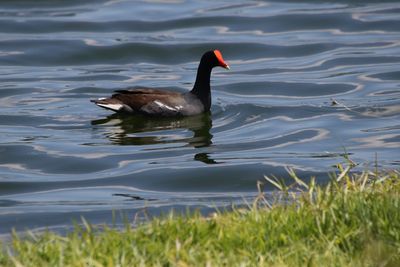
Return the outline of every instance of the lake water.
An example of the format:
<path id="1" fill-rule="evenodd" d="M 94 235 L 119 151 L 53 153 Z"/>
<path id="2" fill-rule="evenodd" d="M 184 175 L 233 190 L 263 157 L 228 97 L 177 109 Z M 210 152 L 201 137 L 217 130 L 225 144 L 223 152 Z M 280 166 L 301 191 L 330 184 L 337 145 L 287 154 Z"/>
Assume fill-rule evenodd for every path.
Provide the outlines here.
<path id="1" fill-rule="evenodd" d="M 268 175 L 289 179 L 285 167 L 293 167 L 303 179 L 315 175 L 320 182 L 326 181 L 335 164 L 344 162 L 343 154 L 348 153 L 353 161 L 359 163 L 358 170 L 374 167 L 376 159 L 382 169 L 399 169 L 400 158 L 400 3 L 376 1 L 126 1 L 33 1 L 1 1 L 0 9 L 0 234 L 9 233 L 13 226 L 18 230 L 48 228 L 60 231 L 82 216 L 94 223 L 112 222 L 113 214 L 124 214 L 130 221 L 138 214 L 158 214 L 172 209 L 200 208 L 205 212 L 213 208 L 251 200 L 257 193 L 257 181 Z M 138 86 L 167 88 L 183 92 L 192 88 L 199 60 L 204 51 L 218 48 L 231 67 L 230 71 L 215 67 L 212 77 L 212 109 L 210 114 L 180 119 L 158 119 L 135 116 L 117 116 L 90 103 L 90 99 L 108 96 L 115 90 Z M 266 191 L 273 190 L 272 186 L 267 186 Z"/>

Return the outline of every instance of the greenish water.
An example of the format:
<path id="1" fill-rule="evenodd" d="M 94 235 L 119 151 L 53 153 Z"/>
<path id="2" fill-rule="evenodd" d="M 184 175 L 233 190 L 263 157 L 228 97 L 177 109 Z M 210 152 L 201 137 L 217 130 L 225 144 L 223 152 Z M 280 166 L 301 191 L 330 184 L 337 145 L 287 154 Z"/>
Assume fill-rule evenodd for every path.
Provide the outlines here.
<path id="1" fill-rule="evenodd" d="M 130 218 L 145 208 L 152 215 L 174 208 L 199 207 L 206 211 L 211 208 L 241 202 L 256 195 L 256 182 L 263 179 L 263 174 L 287 177 L 285 166 L 293 167 L 302 177 L 317 176 L 320 182 L 326 181 L 330 166 L 341 161 L 345 149 L 361 169 L 374 165 L 376 155 L 380 167 L 386 169 L 398 168 L 400 163 L 400 3 L 375 1 L 275 1 L 61 1 L 1 1 L 0 10 L 0 233 L 8 233 L 13 226 L 22 231 L 25 227 L 63 229 L 82 216 L 96 223 L 111 222 L 113 210 L 124 213 Z M 210 114 L 180 119 L 151 119 L 138 116 L 118 116 L 94 106 L 88 99 L 108 96 L 114 90 L 137 86 L 169 88 L 179 91 L 191 90 L 199 59 L 208 49 L 220 49 L 232 70 L 214 69 L 212 77 L 212 109 Z M 332 98 L 339 104 L 332 105 Z"/>

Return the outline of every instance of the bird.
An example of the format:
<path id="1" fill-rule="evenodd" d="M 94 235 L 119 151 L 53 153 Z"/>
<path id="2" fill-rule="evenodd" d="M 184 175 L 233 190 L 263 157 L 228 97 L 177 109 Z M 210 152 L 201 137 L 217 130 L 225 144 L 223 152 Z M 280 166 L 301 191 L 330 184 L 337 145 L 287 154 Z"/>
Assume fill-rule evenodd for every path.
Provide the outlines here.
<path id="1" fill-rule="evenodd" d="M 224 60 L 219 50 L 211 50 L 204 53 L 201 58 L 197 71 L 196 79 L 192 90 L 187 92 L 182 93 L 169 90 L 164 90 L 152 88 L 140 88 L 121 90 L 116 90 L 112 96 L 108 98 L 101 98 L 94 100 L 89 100 L 98 106 L 118 113 L 140 114 L 144 115 L 165 117 L 184 116 L 191 116 L 200 114 L 209 111 L 211 107 L 211 95 L 210 78 L 212 69 L 217 66 L 230 70 L 229 66 Z"/>

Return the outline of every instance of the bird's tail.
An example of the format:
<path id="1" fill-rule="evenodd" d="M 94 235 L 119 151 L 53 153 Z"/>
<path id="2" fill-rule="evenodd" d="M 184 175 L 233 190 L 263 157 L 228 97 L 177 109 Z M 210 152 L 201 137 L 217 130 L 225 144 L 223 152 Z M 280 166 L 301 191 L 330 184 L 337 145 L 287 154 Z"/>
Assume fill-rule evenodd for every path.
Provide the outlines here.
<path id="1" fill-rule="evenodd" d="M 110 110 L 117 112 L 122 110 L 124 107 L 124 106 L 118 99 L 112 98 L 98 98 L 100 99 L 91 100 L 89 101 L 95 103 L 97 106 Z"/>

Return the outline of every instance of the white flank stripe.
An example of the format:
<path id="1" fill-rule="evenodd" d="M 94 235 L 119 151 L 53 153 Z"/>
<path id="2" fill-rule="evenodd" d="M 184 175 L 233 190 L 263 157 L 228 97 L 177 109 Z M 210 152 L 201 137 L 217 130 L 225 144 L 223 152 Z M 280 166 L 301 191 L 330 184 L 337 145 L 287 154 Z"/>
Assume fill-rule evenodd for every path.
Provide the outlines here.
<path id="1" fill-rule="evenodd" d="M 155 100 L 154 103 L 155 103 L 159 106 L 170 110 L 173 111 L 177 111 L 177 109 L 170 106 L 166 105 L 162 103 L 157 100 Z"/>
<path id="2" fill-rule="evenodd" d="M 123 106 L 124 105 L 118 104 L 105 104 L 97 103 L 97 105 L 105 108 L 112 109 L 112 110 L 119 111 Z"/>

